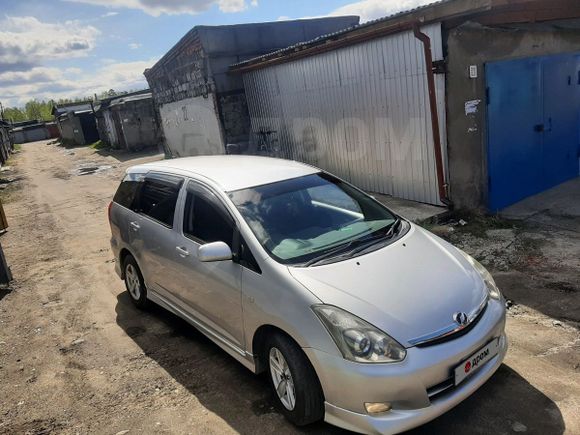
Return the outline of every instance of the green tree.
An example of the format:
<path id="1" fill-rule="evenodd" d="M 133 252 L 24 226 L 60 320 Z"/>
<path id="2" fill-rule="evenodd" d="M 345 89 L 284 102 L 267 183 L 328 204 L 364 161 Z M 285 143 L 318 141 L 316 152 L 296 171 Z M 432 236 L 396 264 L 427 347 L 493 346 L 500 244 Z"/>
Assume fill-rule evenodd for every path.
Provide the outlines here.
<path id="1" fill-rule="evenodd" d="M 27 116 L 26 113 L 19 108 L 13 107 L 7 107 L 9 108 L 5 108 L 3 113 L 4 119 L 13 122 L 18 122 L 27 120 Z"/>
<path id="2" fill-rule="evenodd" d="M 27 118 L 31 120 L 38 119 L 42 119 L 42 105 L 46 103 L 44 101 L 40 102 L 36 100 L 31 100 L 25 104 L 25 110 Z"/>

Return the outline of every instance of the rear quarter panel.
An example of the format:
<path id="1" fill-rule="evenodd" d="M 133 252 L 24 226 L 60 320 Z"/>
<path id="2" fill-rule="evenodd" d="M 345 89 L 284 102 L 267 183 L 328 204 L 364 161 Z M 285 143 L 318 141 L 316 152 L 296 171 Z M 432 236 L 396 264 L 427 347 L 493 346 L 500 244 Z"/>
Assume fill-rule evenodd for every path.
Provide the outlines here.
<path id="1" fill-rule="evenodd" d="M 124 248 L 129 250 L 134 255 L 131 251 L 130 246 L 130 241 L 131 235 L 130 233 L 129 222 L 134 212 L 114 202 L 111 205 L 110 219 L 111 235 L 111 247 L 115 260 L 115 269 L 118 275 L 122 276 L 122 265 L 120 261 L 120 253 Z"/>

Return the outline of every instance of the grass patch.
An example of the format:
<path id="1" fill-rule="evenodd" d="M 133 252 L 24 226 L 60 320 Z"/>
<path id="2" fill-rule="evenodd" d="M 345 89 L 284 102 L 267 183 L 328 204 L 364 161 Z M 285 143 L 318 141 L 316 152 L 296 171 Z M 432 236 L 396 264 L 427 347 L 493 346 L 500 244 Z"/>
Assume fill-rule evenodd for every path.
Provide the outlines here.
<path id="1" fill-rule="evenodd" d="M 0 201 L 4 204 L 16 201 L 21 198 L 22 180 L 16 169 L 19 162 L 18 155 L 11 154 L 3 167 L 11 167 L 11 170 L 0 172 L 0 178 L 4 179 L 4 178 L 8 179 L 12 178 L 16 181 L 9 183 L 0 183 L 1 186 L 0 191 Z M 14 149 L 17 149 L 15 145 Z"/>
<path id="2" fill-rule="evenodd" d="M 0 191 L 0 200 L 3 204 L 7 204 L 13 202 L 19 201 L 22 197 L 21 192 L 22 186 L 20 182 L 14 182 L 5 188 Z"/>
<path id="3" fill-rule="evenodd" d="M 95 150 L 98 150 L 109 149 L 110 147 L 111 146 L 107 143 L 101 140 L 99 140 L 89 145 L 89 147 Z"/>
<path id="4" fill-rule="evenodd" d="M 20 144 L 14 144 L 13 147 L 14 150 L 17 151 L 21 151 L 22 149 L 22 145 Z"/>
<path id="5" fill-rule="evenodd" d="M 497 229 L 512 229 L 519 232 L 523 227 L 522 222 L 503 218 L 497 215 L 488 215 L 467 210 L 456 210 L 449 214 L 447 221 L 440 223 L 443 225 L 453 225 L 456 233 L 463 234 L 467 233 L 479 238 L 487 238 L 487 231 Z M 461 221 L 467 222 L 465 225 L 461 225 Z"/>

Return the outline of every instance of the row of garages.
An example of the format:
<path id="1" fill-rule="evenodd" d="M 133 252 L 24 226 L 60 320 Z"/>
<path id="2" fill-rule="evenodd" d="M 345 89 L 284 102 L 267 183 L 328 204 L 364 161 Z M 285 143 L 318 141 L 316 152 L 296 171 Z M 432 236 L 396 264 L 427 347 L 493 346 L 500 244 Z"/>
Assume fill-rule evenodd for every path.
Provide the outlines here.
<path id="1" fill-rule="evenodd" d="M 580 128 L 580 4 L 574 0 L 446 0 L 361 25 L 356 16 L 245 25 L 194 28 L 155 65 L 144 72 L 153 95 L 167 151 L 174 156 L 223 153 L 229 150 L 278 156 L 308 162 L 332 171 L 368 190 L 428 203 L 498 210 L 525 197 L 579 175 Z"/>
<path id="2" fill-rule="evenodd" d="M 150 90 L 144 90 L 93 101 L 89 100 L 58 105 L 54 105 L 52 111 L 55 122 L 32 121 L 10 124 L 13 143 L 21 143 L 32 142 L 59 137 L 63 144 L 76 146 L 89 145 L 101 141 L 114 148 L 132 151 L 159 145 L 160 137 L 158 123 Z"/>
<path id="3" fill-rule="evenodd" d="M 58 130 L 54 122 L 48 122 L 37 120 L 18 122 L 9 124 L 13 143 L 18 144 L 43 140 L 56 137 L 58 136 Z"/>
<path id="4" fill-rule="evenodd" d="M 54 106 L 53 112 L 63 144 L 84 145 L 91 144 L 99 140 L 114 148 L 132 151 L 158 145 L 160 140 L 158 124 L 151 93 L 147 90 L 120 95 L 95 101 L 79 102 L 67 105 Z"/>

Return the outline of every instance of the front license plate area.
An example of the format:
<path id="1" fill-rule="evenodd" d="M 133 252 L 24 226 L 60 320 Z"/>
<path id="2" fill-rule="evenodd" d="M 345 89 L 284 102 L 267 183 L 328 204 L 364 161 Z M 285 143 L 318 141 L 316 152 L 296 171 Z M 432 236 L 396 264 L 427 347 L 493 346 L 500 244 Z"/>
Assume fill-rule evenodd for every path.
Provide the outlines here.
<path id="1" fill-rule="evenodd" d="M 498 353 L 499 345 L 499 338 L 496 338 L 483 347 L 476 351 L 471 356 L 455 367 L 454 371 L 455 385 L 458 385 L 468 377 L 477 371 Z"/>

